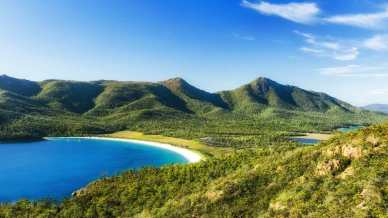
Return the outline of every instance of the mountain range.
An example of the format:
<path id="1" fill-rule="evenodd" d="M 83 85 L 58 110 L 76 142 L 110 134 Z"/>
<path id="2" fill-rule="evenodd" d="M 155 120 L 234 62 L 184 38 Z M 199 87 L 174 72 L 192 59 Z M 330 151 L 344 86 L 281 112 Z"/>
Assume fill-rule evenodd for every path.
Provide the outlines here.
<path id="1" fill-rule="evenodd" d="M 367 105 L 361 108 L 363 108 L 363 109 L 377 112 L 388 113 L 388 105 L 386 104 L 369 104 L 371 105 Z"/>
<path id="2" fill-rule="evenodd" d="M 385 115 L 360 109 L 324 93 L 309 91 L 295 86 L 283 85 L 270 79 L 261 77 L 236 89 L 212 93 L 200 89 L 179 78 L 175 78 L 159 82 L 137 82 L 104 80 L 87 82 L 58 80 L 47 80 L 38 82 L 14 78 L 3 74 L 0 78 L 0 131 L 0 137 L 14 138 L 15 132 L 19 132 L 16 137 L 23 137 L 53 135 L 94 134 L 129 129 L 146 120 L 151 121 L 169 119 L 172 124 L 176 120 L 188 119 L 201 120 L 212 119 L 218 120 L 233 119 L 247 119 L 253 121 L 260 118 L 272 121 L 282 118 L 284 123 L 288 124 L 292 123 L 293 128 L 299 128 L 301 119 L 306 121 L 314 129 L 331 129 L 339 126 L 357 124 L 361 125 L 378 122 L 385 118 Z"/>
<path id="3" fill-rule="evenodd" d="M 40 107 L 50 110 L 59 110 L 70 113 L 83 114 L 102 114 L 109 111 L 138 110 L 156 108 L 167 108 L 185 113 L 204 114 L 219 112 L 259 112 L 268 107 L 290 110 L 322 112 L 335 111 L 353 112 L 357 109 L 349 104 L 323 93 L 308 91 L 294 86 L 282 85 L 267 78 L 258 78 L 250 83 L 233 90 L 211 93 L 197 88 L 180 78 L 176 78 L 156 83 L 140 82 L 102 81 L 85 82 L 54 80 L 39 82 L 18 79 L 3 75 L 0 79 L 1 96 L 0 101 L 1 109 L 20 110 L 32 107 Z M 8 107 L 12 104 L 12 108 Z"/>

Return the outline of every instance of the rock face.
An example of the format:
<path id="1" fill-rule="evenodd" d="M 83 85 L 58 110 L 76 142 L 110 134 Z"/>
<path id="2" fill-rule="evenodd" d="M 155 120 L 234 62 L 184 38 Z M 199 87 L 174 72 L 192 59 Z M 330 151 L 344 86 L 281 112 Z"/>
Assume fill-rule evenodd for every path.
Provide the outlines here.
<path id="1" fill-rule="evenodd" d="M 79 197 L 83 195 L 87 192 L 87 188 L 85 187 L 86 188 L 82 188 L 73 192 L 72 195 L 72 197 Z"/>
<path id="2" fill-rule="evenodd" d="M 346 145 L 342 147 L 342 155 L 350 159 L 359 159 L 362 155 L 362 149 L 360 147 L 356 147 L 351 145 Z"/>
<path id="3" fill-rule="evenodd" d="M 332 159 L 318 164 L 316 171 L 316 175 L 321 176 L 327 175 L 329 174 L 333 174 L 339 170 L 340 166 L 340 160 Z"/>
<path id="4" fill-rule="evenodd" d="M 345 170 L 340 174 L 338 176 L 339 179 L 347 179 L 349 177 L 354 175 L 354 169 L 351 165 L 350 167 L 346 168 L 346 170 Z"/>

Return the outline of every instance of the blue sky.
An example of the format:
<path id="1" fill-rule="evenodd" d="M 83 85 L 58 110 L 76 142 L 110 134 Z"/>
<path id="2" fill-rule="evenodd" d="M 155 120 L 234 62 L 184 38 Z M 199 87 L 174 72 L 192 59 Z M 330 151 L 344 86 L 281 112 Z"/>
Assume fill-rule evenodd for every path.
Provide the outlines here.
<path id="1" fill-rule="evenodd" d="M 299 1 L 269 0 L 265 1 L 249 0 L 102 0 L 38 0 L 2 0 L 0 4 L 0 73 L 33 80 L 56 79 L 81 80 L 85 81 L 103 79 L 146 81 L 158 81 L 178 76 L 205 90 L 216 91 L 235 88 L 260 76 L 265 76 L 282 83 L 296 85 L 306 89 L 326 92 L 336 97 L 357 105 L 372 103 L 388 103 L 388 1 L 368 0 L 329 1 L 323 0 Z"/>

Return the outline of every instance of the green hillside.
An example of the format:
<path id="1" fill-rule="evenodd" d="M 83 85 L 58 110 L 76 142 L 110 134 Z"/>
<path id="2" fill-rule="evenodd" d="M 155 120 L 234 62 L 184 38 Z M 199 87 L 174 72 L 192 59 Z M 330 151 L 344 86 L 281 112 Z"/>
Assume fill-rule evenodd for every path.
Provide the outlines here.
<path id="1" fill-rule="evenodd" d="M 130 113 L 131 111 L 167 107 L 180 111 L 189 113 L 191 111 L 188 110 L 184 101 L 172 93 L 169 89 L 159 84 L 154 83 L 114 82 L 106 82 L 100 85 L 102 85 L 104 91 L 95 99 L 95 107 L 88 113 L 92 115 L 108 115 L 115 112 L 125 112 Z"/>
<path id="2" fill-rule="evenodd" d="M 296 87 L 282 85 L 265 78 L 260 78 L 235 90 L 213 93 L 206 92 L 191 85 L 182 79 L 176 78 L 158 83 L 107 81 L 83 82 L 71 81 L 49 80 L 41 82 L 34 82 L 3 76 L 0 79 L 0 114 L 0 138 L 6 139 L 51 136 L 100 134 L 129 129 L 145 132 L 149 132 L 173 136 L 194 138 L 211 136 L 220 131 L 224 131 L 226 125 L 245 123 L 252 128 L 261 129 L 262 125 L 271 130 L 294 132 L 303 131 L 330 131 L 341 126 L 352 125 L 366 125 L 381 122 L 387 115 L 357 109 L 350 105 L 325 94 L 308 91 Z"/>
<path id="3" fill-rule="evenodd" d="M 249 116 L 254 112 L 260 112 L 267 108 L 274 108 L 284 110 L 311 112 L 356 112 L 355 108 L 348 104 L 325 94 L 304 90 L 297 87 L 282 85 L 266 78 L 260 78 L 248 84 L 234 90 L 217 93 L 210 93 L 194 87 L 181 78 L 177 78 L 156 83 L 108 81 L 86 82 L 51 80 L 45 81 L 40 83 L 17 79 L 2 75 L 0 79 L 0 89 L 17 95 L 44 103 L 47 108 L 62 110 L 68 112 L 82 114 L 86 112 L 109 112 L 140 101 L 134 109 L 147 109 L 164 106 L 179 111 L 187 113 L 196 113 L 202 116 L 209 114 L 213 111 L 234 112 L 242 112 Z"/>
<path id="4" fill-rule="evenodd" d="M 48 106 L 58 109 L 62 109 L 71 112 L 78 113 L 82 113 L 86 112 L 94 107 L 94 99 L 101 93 L 102 89 L 100 86 L 92 83 L 83 82 L 63 81 L 46 81 L 41 84 L 42 90 L 35 97 L 35 98 L 46 102 Z"/>
<path id="5" fill-rule="evenodd" d="M 132 102 L 151 95 L 155 96 L 156 100 L 169 107 L 183 111 L 189 112 L 185 105 L 186 104 L 190 105 L 198 109 L 202 107 L 213 107 L 231 111 L 236 110 L 240 110 L 245 107 L 256 107 L 260 109 L 270 107 L 282 109 L 307 111 L 310 112 L 326 112 L 331 110 L 352 111 L 356 109 L 348 104 L 325 94 L 308 91 L 292 86 L 281 85 L 267 78 L 260 78 L 246 85 L 234 90 L 217 93 L 209 93 L 199 89 L 191 85 L 181 78 L 177 78 L 157 83 L 129 82 L 108 81 L 88 82 L 82 82 L 50 80 L 39 83 L 16 79 L 3 75 L 0 79 L 0 84 L 9 84 L 7 85 L 0 85 L 0 89 L 12 92 L 20 95 L 44 100 L 49 103 L 62 105 L 63 109 L 79 113 L 83 113 L 96 107 L 114 108 L 119 107 Z"/>

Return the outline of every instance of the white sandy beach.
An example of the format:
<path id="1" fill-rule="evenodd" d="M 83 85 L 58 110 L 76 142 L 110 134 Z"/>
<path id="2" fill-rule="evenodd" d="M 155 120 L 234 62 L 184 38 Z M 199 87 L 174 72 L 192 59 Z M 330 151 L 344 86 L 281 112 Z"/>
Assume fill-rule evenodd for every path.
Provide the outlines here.
<path id="1" fill-rule="evenodd" d="M 160 148 L 172 151 L 182 156 L 190 163 L 195 163 L 201 161 L 202 157 L 201 155 L 191 150 L 167 144 L 156 142 L 145 141 L 129 139 L 114 138 L 104 137 L 46 137 L 45 139 L 68 139 L 89 139 L 102 140 L 119 141 L 132 143 L 143 144 L 147 146 L 157 147 Z"/>

